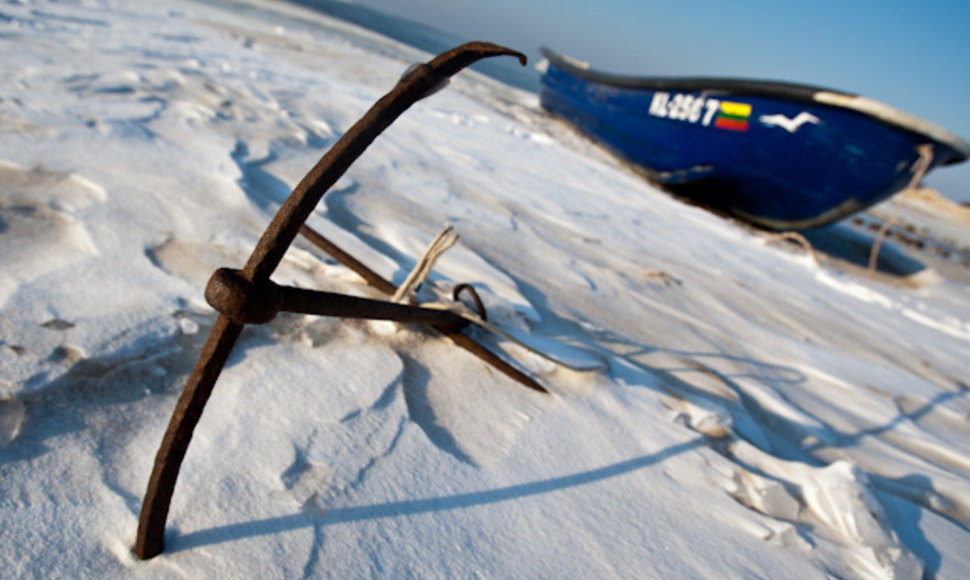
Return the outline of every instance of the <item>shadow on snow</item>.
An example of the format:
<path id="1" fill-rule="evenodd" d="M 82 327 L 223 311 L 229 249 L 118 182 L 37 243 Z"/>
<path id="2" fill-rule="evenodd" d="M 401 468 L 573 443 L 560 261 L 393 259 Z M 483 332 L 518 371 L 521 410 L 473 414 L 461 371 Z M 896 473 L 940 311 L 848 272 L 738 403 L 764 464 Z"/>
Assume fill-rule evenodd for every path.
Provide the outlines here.
<path id="1" fill-rule="evenodd" d="M 704 437 L 698 437 L 655 453 L 583 472 L 538 481 L 523 483 L 495 489 L 462 493 L 449 496 L 397 501 L 386 503 L 328 509 L 321 518 L 303 512 L 248 522 L 226 525 L 181 535 L 174 532 L 167 542 L 171 552 L 175 552 L 255 537 L 278 534 L 303 528 L 409 516 L 473 508 L 522 499 L 613 479 L 655 465 L 669 458 L 704 445 Z"/>

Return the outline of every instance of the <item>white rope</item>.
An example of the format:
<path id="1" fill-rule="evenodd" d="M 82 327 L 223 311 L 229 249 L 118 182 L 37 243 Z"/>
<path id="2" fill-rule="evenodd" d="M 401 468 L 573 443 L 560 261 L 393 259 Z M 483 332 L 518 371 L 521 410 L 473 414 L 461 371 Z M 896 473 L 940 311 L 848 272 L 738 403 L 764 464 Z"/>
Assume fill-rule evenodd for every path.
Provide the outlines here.
<path id="1" fill-rule="evenodd" d="M 870 277 L 874 275 L 880 249 L 883 241 L 894 222 L 900 207 L 904 202 L 904 196 L 896 196 L 896 202 L 890 215 L 884 222 L 877 235 L 870 253 L 868 268 L 868 273 Z M 912 177 L 903 192 L 916 188 L 930 167 L 933 155 L 931 144 L 922 144 L 916 147 L 919 157 L 911 167 Z"/>
<path id="2" fill-rule="evenodd" d="M 412 270 L 393 296 L 392 301 L 398 303 L 415 300 L 417 288 L 426 281 L 435 263 L 443 253 L 452 247 L 458 241 L 459 236 L 451 225 L 447 225 L 432 241 Z"/>

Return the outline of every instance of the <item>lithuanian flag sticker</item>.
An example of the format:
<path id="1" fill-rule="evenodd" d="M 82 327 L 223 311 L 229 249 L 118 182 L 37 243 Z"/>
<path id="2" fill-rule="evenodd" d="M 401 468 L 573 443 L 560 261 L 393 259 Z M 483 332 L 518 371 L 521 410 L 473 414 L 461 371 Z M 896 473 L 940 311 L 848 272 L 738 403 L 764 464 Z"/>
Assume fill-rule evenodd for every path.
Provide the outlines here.
<path id="1" fill-rule="evenodd" d="M 747 131 L 748 127 L 748 121 L 751 114 L 752 108 L 750 104 L 722 101 L 715 119 L 715 127 L 723 129 L 738 131 Z"/>

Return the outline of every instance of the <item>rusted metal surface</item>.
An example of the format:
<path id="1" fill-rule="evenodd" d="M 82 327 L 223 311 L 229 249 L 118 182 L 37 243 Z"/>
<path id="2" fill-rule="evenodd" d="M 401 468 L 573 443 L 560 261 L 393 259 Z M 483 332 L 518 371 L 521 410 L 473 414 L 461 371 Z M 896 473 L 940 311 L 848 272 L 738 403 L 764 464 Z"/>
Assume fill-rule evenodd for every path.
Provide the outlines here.
<path id="1" fill-rule="evenodd" d="M 396 321 L 406 323 L 421 323 L 457 330 L 469 323 L 463 317 L 449 310 L 420 307 L 329 292 L 277 285 L 271 281 L 266 281 L 257 286 L 246 281 L 239 270 L 223 268 L 216 271 L 210 279 L 205 292 L 205 297 L 211 306 L 237 324 L 258 324 L 268 322 L 279 312 L 286 312 L 337 317 Z"/>
<path id="2" fill-rule="evenodd" d="M 474 287 L 466 283 L 462 283 L 454 286 L 452 293 L 453 300 L 459 301 L 463 292 L 471 296 L 478 315 L 482 321 L 487 321 L 487 312 L 481 299 Z"/>
<path id="3" fill-rule="evenodd" d="M 396 292 L 397 287 L 369 268 L 364 264 L 309 226 L 302 225 L 300 232 L 306 239 L 350 269 L 359 275 L 370 284 L 385 294 L 392 295 Z"/>
<path id="4" fill-rule="evenodd" d="M 467 66 L 483 58 L 505 55 L 517 56 L 524 66 L 525 56 L 516 51 L 490 43 L 472 42 L 440 54 L 428 63 L 411 68 L 396 86 L 376 103 L 319 161 L 296 187 L 280 209 L 257 245 L 243 271 L 246 278 L 252 281 L 267 280 L 278 265 L 284 254 L 324 194 L 376 138 L 384 130 L 410 106 L 437 88 L 451 76 Z"/>
<path id="5" fill-rule="evenodd" d="M 163 533 L 178 473 L 194 431 L 218 377 L 227 360 L 244 325 L 232 322 L 227 316 L 219 316 L 212 328 L 197 363 L 182 392 L 156 456 L 154 467 L 141 509 L 135 552 L 140 559 L 152 558 L 163 550 Z"/>
<path id="6" fill-rule="evenodd" d="M 486 348 L 470 337 L 456 330 L 436 326 L 435 328 L 450 338 L 455 344 L 486 362 L 513 380 L 526 387 L 539 392 L 548 393 L 548 390 L 529 375 Z M 349 267 L 362 276 L 366 281 L 377 280 L 377 284 L 370 282 L 387 294 L 395 294 L 397 287 L 386 280 L 362 263 L 351 257 L 349 261 L 345 262 L 343 256 L 350 256 L 346 252 L 338 247 L 330 240 L 308 226 L 304 226 L 301 232 L 310 241 L 345 265 Z M 485 310 L 476 292 L 473 299 L 481 317 L 485 320 Z M 459 284 L 453 291 L 456 300 L 461 292 L 471 288 L 468 284 Z"/>
<path id="7" fill-rule="evenodd" d="M 475 355 L 518 383 L 530 389 L 543 393 L 548 393 L 548 390 L 531 377 L 480 344 L 470 337 L 460 332 L 438 328 L 445 334 L 458 346 Z"/>
<path id="8" fill-rule="evenodd" d="M 409 70 L 391 91 L 379 100 L 320 160 L 288 197 L 264 233 L 243 269 L 230 275 L 221 271 L 216 274 L 206 294 L 230 314 L 221 314 L 212 328 L 204 348 L 176 406 L 157 454 L 142 506 L 134 551 L 140 559 L 150 559 L 164 550 L 164 529 L 179 471 L 193 433 L 216 382 L 245 324 L 269 321 L 287 301 L 287 291 L 263 295 L 270 277 L 306 220 L 326 192 L 384 129 L 413 104 L 436 90 L 451 76 L 479 59 L 503 55 L 516 56 L 524 66 L 526 56 L 510 49 L 489 43 L 473 42 L 453 49 Z M 291 303 L 306 301 L 306 296 L 291 296 Z M 322 302 L 317 295 L 311 302 Z"/>

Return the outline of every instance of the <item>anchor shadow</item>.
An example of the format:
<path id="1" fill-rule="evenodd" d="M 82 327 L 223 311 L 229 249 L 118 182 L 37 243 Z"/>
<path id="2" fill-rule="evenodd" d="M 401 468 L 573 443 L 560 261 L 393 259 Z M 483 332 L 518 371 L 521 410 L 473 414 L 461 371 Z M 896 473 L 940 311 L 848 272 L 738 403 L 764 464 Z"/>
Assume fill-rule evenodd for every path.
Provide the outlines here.
<path id="1" fill-rule="evenodd" d="M 536 496 L 613 479 L 660 463 L 672 457 L 704 445 L 704 438 L 700 436 L 655 453 L 635 458 L 583 472 L 487 490 L 466 492 L 448 496 L 422 498 L 377 504 L 343 507 L 326 510 L 321 517 L 303 511 L 297 513 L 259 520 L 225 525 L 182 535 L 171 531 L 166 543 L 172 553 L 251 538 L 279 534 L 304 528 L 404 517 L 432 513 L 466 509 L 525 499 Z"/>

